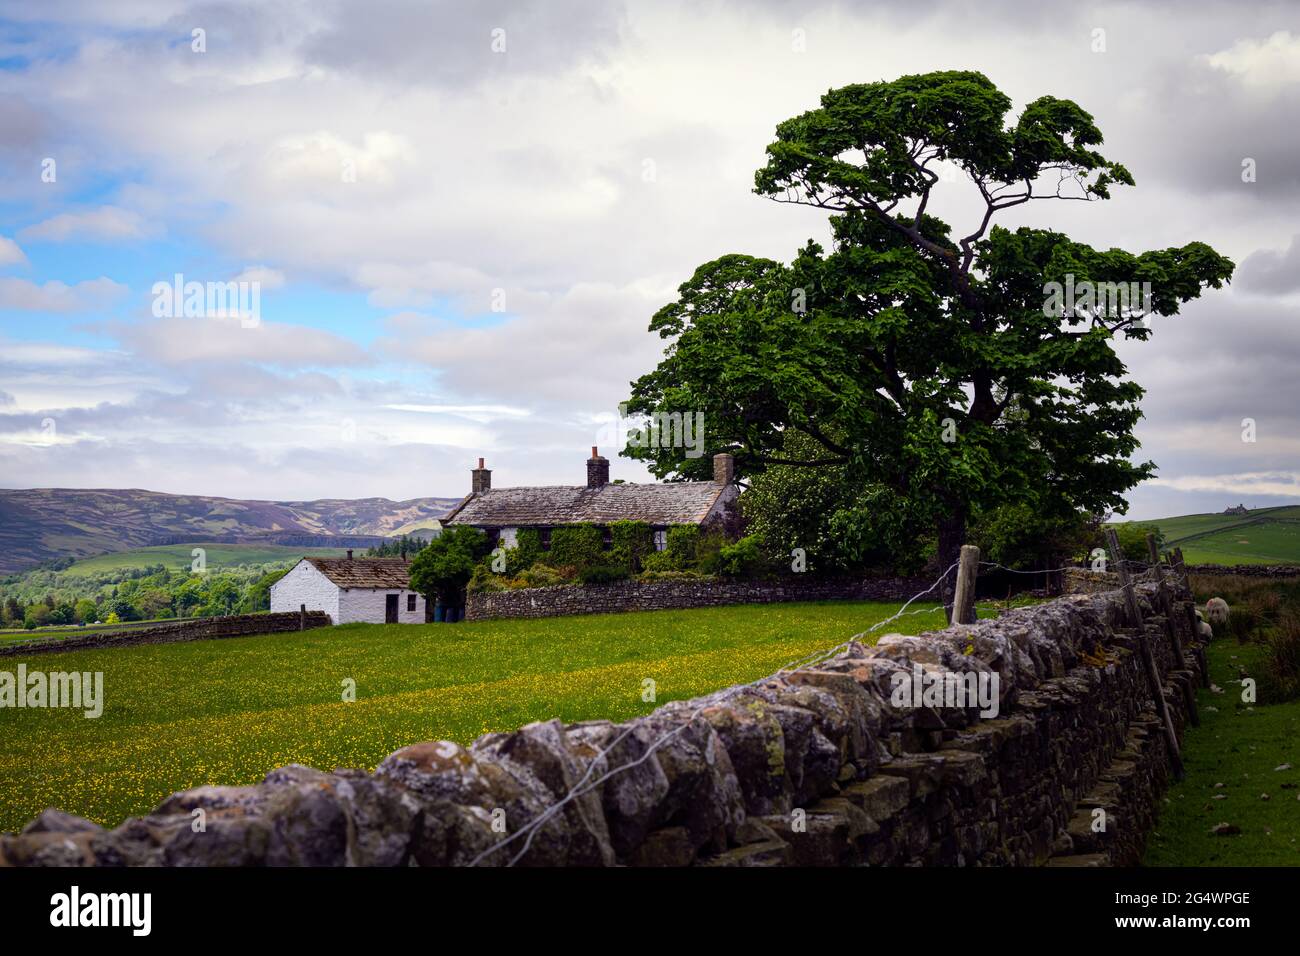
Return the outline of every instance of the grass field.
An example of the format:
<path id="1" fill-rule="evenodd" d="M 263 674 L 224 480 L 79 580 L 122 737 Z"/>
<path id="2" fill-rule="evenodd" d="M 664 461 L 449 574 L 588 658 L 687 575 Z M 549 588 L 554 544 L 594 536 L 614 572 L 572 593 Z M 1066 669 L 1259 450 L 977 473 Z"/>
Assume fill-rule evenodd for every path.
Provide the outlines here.
<path id="1" fill-rule="evenodd" d="M 65 573 L 86 575 L 115 570 L 138 569 L 161 564 L 170 570 L 189 571 L 193 560 L 192 550 L 197 547 L 204 548 L 209 571 L 239 565 L 257 565 L 278 562 L 288 564 L 304 556 L 334 557 L 343 555 L 345 550 L 336 548 L 307 548 L 271 545 L 248 545 L 194 542 L 185 544 L 147 547 L 99 555 L 77 561 L 66 569 Z"/>
<path id="2" fill-rule="evenodd" d="M 1187 775 L 1184 781 L 1171 788 L 1161 806 L 1158 824 L 1149 842 L 1144 864 L 1150 866 L 1300 866 L 1300 701 L 1250 707 L 1241 702 L 1240 668 L 1258 674 L 1262 647 L 1219 638 L 1207 650 L 1212 681 L 1224 691 L 1220 695 L 1201 689 L 1197 699 L 1202 726 L 1188 729 L 1182 746 Z M 1223 821 L 1238 826 L 1242 833 L 1230 836 L 1211 835 L 1211 828 Z M 1276 772 L 1275 768 L 1290 763 L 1290 770 Z"/>
<path id="3" fill-rule="evenodd" d="M 0 644 L 24 643 L 30 641 L 93 634 L 113 634 L 148 628 L 164 624 L 176 623 L 177 618 L 167 618 L 112 624 L 101 624 L 50 626 L 29 630 L 17 628 L 0 629 Z"/>
<path id="4" fill-rule="evenodd" d="M 49 805 L 107 824 L 147 811 L 172 792 L 200 785 L 253 783 L 271 769 L 294 761 L 328 770 L 342 766 L 372 768 L 387 754 L 409 743 L 440 738 L 466 743 L 486 732 L 510 730 L 533 720 L 625 719 L 663 703 L 760 677 L 808 653 L 836 645 L 897 611 L 895 603 L 815 602 L 441 625 L 349 625 L 291 634 L 80 652 L 0 661 L 0 669 L 15 671 L 19 663 L 51 671 L 103 671 L 105 710 L 97 720 L 69 710 L 0 710 L 0 830 L 12 830 Z M 941 610 L 903 617 L 880 631 L 915 633 L 942 626 Z M 657 704 L 642 702 L 643 680 L 655 681 Z M 345 680 L 356 681 L 356 702 L 341 702 Z"/>
<path id="5" fill-rule="evenodd" d="M 1157 525 L 1165 537 L 1165 545 L 1181 547 L 1188 563 L 1245 564 L 1300 564 L 1300 506 L 1253 509 L 1245 515 L 1203 514 L 1158 519 L 1145 523 Z"/>

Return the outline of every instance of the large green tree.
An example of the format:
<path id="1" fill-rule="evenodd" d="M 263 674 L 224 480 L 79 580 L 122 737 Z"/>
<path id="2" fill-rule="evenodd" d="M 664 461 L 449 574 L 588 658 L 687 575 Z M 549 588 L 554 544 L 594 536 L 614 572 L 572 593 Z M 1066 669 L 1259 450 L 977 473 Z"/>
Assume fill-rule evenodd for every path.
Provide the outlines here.
<path id="1" fill-rule="evenodd" d="M 467 526 L 453 526 L 442 530 L 441 534 L 416 554 L 410 565 L 410 579 L 412 588 L 425 596 L 430 603 L 458 606 L 477 563 L 489 550 L 489 540 L 481 530 Z"/>
<path id="2" fill-rule="evenodd" d="M 810 241 L 789 264 L 734 253 L 702 265 L 650 324 L 669 343 L 660 366 L 634 383 L 629 408 L 634 413 L 704 412 L 707 451 L 733 451 L 741 475 L 753 475 L 775 464 L 809 467 L 843 466 L 852 483 L 886 485 L 937 533 L 940 566 L 952 566 L 973 514 L 1015 501 L 1052 515 L 1125 509 L 1122 493 L 1153 473 L 1153 463 L 1132 461 L 1142 388 L 1130 378 L 1114 347 L 1117 336 L 1147 340 L 1154 316 L 1175 316 L 1181 304 L 1229 280 L 1234 265 L 1203 243 L 1135 254 L 1118 249 L 1098 250 L 1049 229 L 995 225 L 999 212 L 1036 201 L 1103 201 L 1116 185 L 1133 185 L 1129 171 L 1094 150 L 1103 140 L 1090 115 L 1071 101 L 1043 96 L 1009 122 L 1010 100 L 978 72 L 941 72 L 831 90 L 816 109 L 781 123 L 755 180 L 757 194 L 830 211 L 831 250 Z M 1052 282 L 1082 293 L 1100 283 L 1149 284 L 1148 314 L 1075 303 L 1047 294 Z M 947 169 L 978 194 L 979 211 L 961 232 L 932 214 L 931 198 Z M 686 458 L 684 448 L 631 443 L 624 454 L 646 459 L 659 476 L 707 477 L 708 457 Z M 813 452 L 790 458 L 788 431 L 810 438 Z"/>

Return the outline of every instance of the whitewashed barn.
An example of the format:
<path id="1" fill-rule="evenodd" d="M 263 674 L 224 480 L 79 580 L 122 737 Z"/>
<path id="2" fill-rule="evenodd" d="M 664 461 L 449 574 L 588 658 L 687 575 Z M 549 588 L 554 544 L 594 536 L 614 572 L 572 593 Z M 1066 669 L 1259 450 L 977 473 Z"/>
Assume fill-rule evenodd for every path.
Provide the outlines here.
<path id="1" fill-rule="evenodd" d="M 303 558 L 270 589 L 271 611 L 299 611 L 302 606 L 327 613 L 335 624 L 355 622 L 378 623 L 423 623 L 432 619 L 425 598 L 410 588 L 408 561 L 403 558 L 353 558 L 350 550 L 346 558 Z"/>

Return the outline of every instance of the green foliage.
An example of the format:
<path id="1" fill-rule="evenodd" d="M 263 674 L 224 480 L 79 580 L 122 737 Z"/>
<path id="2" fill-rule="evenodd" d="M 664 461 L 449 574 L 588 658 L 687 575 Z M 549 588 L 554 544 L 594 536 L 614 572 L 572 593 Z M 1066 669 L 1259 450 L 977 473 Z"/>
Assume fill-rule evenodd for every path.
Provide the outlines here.
<path id="1" fill-rule="evenodd" d="M 388 540 L 377 546 L 372 546 L 366 550 L 365 555 L 369 557 L 407 557 L 417 553 L 429 544 L 432 536 L 421 537 L 417 535 L 410 535 L 404 534 L 397 538 Z"/>
<path id="2" fill-rule="evenodd" d="M 758 537 L 750 534 L 731 544 L 723 544 L 720 549 L 718 563 L 718 572 L 724 576 L 736 578 L 753 578 L 762 575 L 768 571 L 768 564 L 761 550 Z"/>
<path id="3" fill-rule="evenodd" d="M 648 583 L 662 581 L 679 581 L 700 580 L 703 576 L 699 572 L 693 571 L 663 570 L 645 570 L 638 577 L 639 581 Z"/>
<path id="4" fill-rule="evenodd" d="M 38 603 L 52 611 L 60 605 L 72 606 L 71 623 L 106 622 L 110 613 L 115 613 L 119 622 L 269 611 L 269 587 L 287 572 L 289 564 L 222 566 L 219 570 L 210 560 L 207 573 L 180 573 L 162 564 L 144 566 L 119 565 L 92 572 L 81 561 L 62 571 L 46 567 L 0 579 L 0 591 L 4 596 L 0 620 L 8 626 L 25 627 L 27 604 Z M 291 555 L 290 549 L 275 549 Z M 66 614 L 55 614 L 59 622 Z M 189 553 L 189 545 L 179 550 Z"/>
<path id="5" fill-rule="evenodd" d="M 128 622 L 142 619 L 141 613 L 128 600 L 116 597 L 106 600 L 101 608 L 101 616 L 114 615 L 119 622 Z"/>
<path id="6" fill-rule="evenodd" d="M 586 568 L 602 564 L 607 561 L 603 545 L 603 533 L 595 524 L 573 524 L 555 528 L 551 533 L 550 551 L 547 557 L 548 562 L 558 567 L 571 568 L 579 572 Z"/>
<path id="7" fill-rule="evenodd" d="M 694 569 L 703 574 L 716 575 L 722 573 L 722 549 L 728 544 L 728 539 L 721 529 L 714 528 L 700 532 L 695 548 L 695 556 Z"/>
<path id="8" fill-rule="evenodd" d="M 289 567 L 266 572 L 250 585 L 239 603 L 240 613 L 250 613 L 260 611 L 270 611 L 270 588 L 288 573 Z"/>
<path id="9" fill-rule="evenodd" d="M 502 591 L 510 589 L 511 581 L 503 575 L 492 571 L 487 563 L 481 562 L 474 566 L 466 586 L 467 593 L 480 593 Z"/>
<path id="10" fill-rule="evenodd" d="M 1211 597 L 1223 597 L 1230 604 L 1229 629 L 1245 606 L 1259 630 L 1242 645 L 1234 640 L 1215 640 L 1205 647 L 1210 682 L 1226 692 L 1199 691 L 1200 727 L 1187 727 L 1182 753 L 1188 754 L 1187 778 L 1171 787 L 1143 859 L 1143 866 L 1280 866 L 1296 864 L 1296 840 L 1300 840 L 1300 817 L 1296 817 L 1296 784 L 1300 782 L 1300 769 L 1281 770 L 1282 765 L 1295 766 L 1296 725 L 1300 718 L 1300 617 L 1300 581 L 1192 574 L 1191 584 L 1201 605 Z M 1222 819 L 1237 824 L 1242 832 L 1228 840 L 1212 834 L 1209 828 Z M 1243 676 L 1257 679 L 1257 701 L 1243 700 Z M 1210 793 L 1220 793 L 1228 799 L 1208 810 Z"/>
<path id="11" fill-rule="evenodd" d="M 410 578 L 412 588 L 425 596 L 427 601 L 459 605 L 463 594 L 475 571 L 475 564 L 489 552 L 489 543 L 486 535 L 480 530 L 466 526 L 453 526 L 448 528 L 415 556 L 410 565 Z"/>
<path id="12" fill-rule="evenodd" d="M 642 563 L 643 570 L 641 576 L 644 581 L 649 574 L 672 574 L 681 571 L 676 567 L 673 557 L 668 550 L 652 552 L 646 555 Z"/>
<path id="13" fill-rule="evenodd" d="M 1072 102 L 1042 96 L 1009 122 L 1010 101 L 986 77 L 973 72 L 940 72 L 830 90 L 816 109 L 779 124 L 755 192 L 831 211 L 831 251 L 811 241 L 787 263 L 730 254 L 701 266 L 649 324 L 668 344 L 658 368 L 635 381 L 628 406 L 632 414 L 702 412 L 709 423 L 709 451 L 733 451 L 739 474 L 752 479 L 774 467 L 843 468 L 849 503 L 835 521 L 804 521 L 800 532 L 763 529 L 785 549 L 801 533 L 814 532 L 820 561 L 869 562 L 901 540 L 918 541 L 914 527 L 928 525 L 945 568 L 966 538 L 967 520 L 1011 502 L 1031 500 L 1053 515 L 1125 509 L 1124 492 L 1152 474 L 1154 464 L 1134 460 L 1142 387 L 1129 379 L 1114 346 L 1119 336 L 1145 341 L 1151 330 L 1136 314 L 1102 315 L 1045 308 L 1046 283 L 1150 283 L 1155 316 L 1176 316 L 1182 304 L 1228 281 L 1234 265 L 1202 243 L 1138 254 L 1090 247 L 1046 229 L 992 225 L 997 212 L 1041 196 L 1037 180 L 1057 181 L 1063 198 L 1106 199 L 1115 185 L 1134 182 L 1126 169 L 1095 151 L 1102 138 L 1090 115 Z M 984 206 L 970 227 L 956 230 L 926 211 L 943 160 L 968 172 Z M 624 454 L 647 460 L 656 475 L 706 478 L 710 458 L 685 459 L 684 450 L 630 442 Z M 889 489 L 888 513 L 856 498 L 874 484 Z M 811 451 L 786 454 L 793 435 L 804 436 Z M 826 546 L 827 537 L 844 537 L 844 556 Z M 786 513 L 796 521 L 808 503 L 796 501 Z"/>
<path id="14" fill-rule="evenodd" d="M 1047 559 L 1068 560 L 1085 557 L 1098 539 L 1098 522 L 1095 517 L 1082 512 L 1073 512 L 1058 516 L 1045 513 L 1042 508 L 1031 503 L 1010 503 L 980 514 L 973 523 L 970 532 L 970 542 L 980 547 L 982 558 L 1012 568 L 1028 570 L 1037 562 Z"/>
<path id="15" fill-rule="evenodd" d="M 1158 548 L 1163 546 L 1163 539 L 1157 526 L 1152 524 L 1129 522 L 1124 522 L 1113 525 L 1122 552 L 1126 560 L 1146 563 L 1150 563 L 1149 550 L 1146 541 L 1146 534 L 1151 533 L 1155 534 Z M 1092 547 L 1105 549 L 1109 552 L 1104 534 L 1104 529 L 1098 529 L 1092 537 Z"/>
<path id="16" fill-rule="evenodd" d="M 542 548 L 540 531 L 529 528 L 517 530 L 516 539 L 516 547 L 507 551 L 507 568 L 514 572 L 521 572 L 530 568 L 541 559 L 544 553 Z"/>
<path id="17" fill-rule="evenodd" d="M 793 563 L 796 549 L 802 549 L 806 571 L 825 573 L 856 573 L 868 570 L 908 573 L 917 571 L 934 545 L 927 514 L 918 514 L 910 501 L 881 483 L 852 481 L 847 465 L 826 464 L 815 467 L 778 464 L 754 476 L 739 502 L 749 532 L 758 537 L 765 552 L 786 565 Z M 783 437 L 782 457 L 789 460 L 814 460 L 820 452 L 816 441 L 794 430 Z"/>
<path id="18" fill-rule="evenodd" d="M 1264 641 L 1266 652 L 1264 660 L 1264 672 L 1260 681 L 1260 700 L 1266 703 L 1300 700 L 1300 611 L 1292 610 L 1281 617 L 1278 623 L 1267 631 Z M 1229 623 L 1234 619 L 1230 616 Z"/>
<path id="19" fill-rule="evenodd" d="M 612 542 L 611 546 L 610 563 L 625 567 L 631 574 L 640 572 L 646 556 L 654 552 L 653 531 L 650 525 L 644 522 L 626 520 L 612 523 L 610 527 Z"/>
<path id="20" fill-rule="evenodd" d="M 557 569 L 547 564 L 537 562 L 525 570 L 518 576 L 524 587 L 545 587 L 561 585 L 570 582 Z"/>
<path id="21" fill-rule="evenodd" d="M 76 623 L 76 615 L 75 606 L 69 603 L 60 603 L 50 610 L 45 622 L 48 625 L 70 625 Z"/>
<path id="22" fill-rule="evenodd" d="M 666 547 L 663 553 L 667 555 L 670 569 L 683 570 L 693 567 L 697 562 L 701 535 L 699 526 L 694 525 L 677 525 L 667 528 Z"/>
<path id="23" fill-rule="evenodd" d="M 581 570 L 578 575 L 579 582 L 585 585 L 602 585 L 627 580 L 630 575 L 628 570 L 625 566 L 617 565 L 594 565 Z"/>

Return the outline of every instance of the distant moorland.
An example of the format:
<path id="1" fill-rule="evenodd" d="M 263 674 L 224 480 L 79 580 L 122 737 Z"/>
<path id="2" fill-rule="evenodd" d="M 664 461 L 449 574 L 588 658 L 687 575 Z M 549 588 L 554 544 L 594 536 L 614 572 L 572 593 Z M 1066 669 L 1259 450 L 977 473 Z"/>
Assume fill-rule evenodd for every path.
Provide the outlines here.
<path id="1" fill-rule="evenodd" d="M 1244 514 L 1201 514 L 1157 519 L 1142 523 L 1156 525 L 1163 535 L 1166 547 L 1180 547 L 1187 561 L 1194 564 L 1211 563 L 1225 565 L 1248 564 L 1300 564 L 1300 506 L 1282 506 L 1249 510 Z"/>
<path id="2" fill-rule="evenodd" d="M 144 547 L 197 541 L 265 545 L 330 546 L 335 543 L 315 538 L 337 536 L 395 536 L 437 526 L 437 520 L 460 499 L 432 497 L 396 501 L 380 498 L 272 502 L 192 495 L 176 495 L 136 489 L 0 489 L 0 573 L 20 571 L 51 560 L 83 558 Z M 229 563 L 254 563 L 264 558 Z"/>

